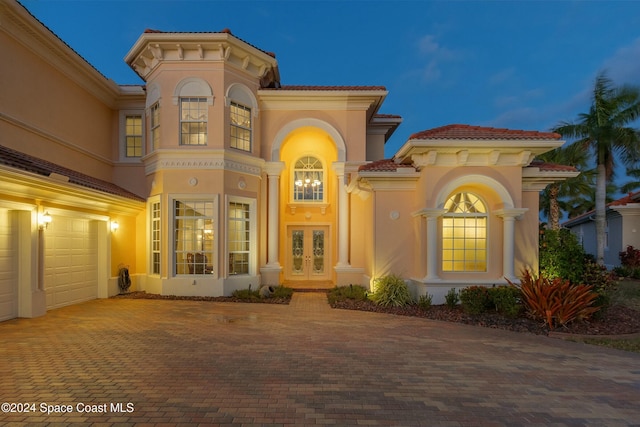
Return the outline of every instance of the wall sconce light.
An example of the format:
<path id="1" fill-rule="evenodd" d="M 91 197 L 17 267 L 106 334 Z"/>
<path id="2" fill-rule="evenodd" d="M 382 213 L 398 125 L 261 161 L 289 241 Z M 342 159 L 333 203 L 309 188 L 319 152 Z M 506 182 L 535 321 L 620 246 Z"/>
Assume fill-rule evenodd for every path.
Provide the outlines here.
<path id="1" fill-rule="evenodd" d="M 47 210 L 44 214 L 39 214 L 39 219 L 38 221 L 40 229 L 47 229 L 49 224 L 52 222 L 52 217 Z"/>
<path id="2" fill-rule="evenodd" d="M 111 221 L 110 225 L 111 231 L 111 232 L 115 233 L 118 229 L 119 227 L 119 223 L 116 221 Z"/>

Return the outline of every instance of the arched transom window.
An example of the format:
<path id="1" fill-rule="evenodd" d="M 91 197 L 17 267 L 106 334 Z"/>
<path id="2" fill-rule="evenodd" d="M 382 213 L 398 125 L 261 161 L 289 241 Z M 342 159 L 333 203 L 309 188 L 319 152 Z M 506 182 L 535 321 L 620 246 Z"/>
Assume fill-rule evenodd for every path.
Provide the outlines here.
<path id="1" fill-rule="evenodd" d="M 442 222 L 442 270 L 449 272 L 475 272 L 486 271 L 487 261 L 487 210 L 483 201 L 473 193 L 465 192 L 459 192 L 450 197 L 444 205 L 445 212 Z"/>
<path id="2" fill-rule="evenodd" d="M 319 159 L 311 156 L 304 156 L 297 161 L 294 166 L 294 177 L 293 187 L 294 201 L 324 201 L 324 195 L 323 166 Z"/>

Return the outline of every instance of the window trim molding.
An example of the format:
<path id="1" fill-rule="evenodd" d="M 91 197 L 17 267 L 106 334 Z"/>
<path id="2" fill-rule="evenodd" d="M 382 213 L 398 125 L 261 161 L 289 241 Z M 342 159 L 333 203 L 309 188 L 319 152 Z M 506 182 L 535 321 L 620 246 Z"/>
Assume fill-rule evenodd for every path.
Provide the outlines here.
<path id="1" fill-rule="evenodd" d="M 328 166 L 325 159 L 312 152 L 304 152 L 299 154 L 292 163 L 289 169 L 289 181 L 287 185 L 289 196 L 289 201 L 288 205 L 293 206 L 305 206 L 309 207 L 316 206 L 327 208 L 328 204 L 329 196 L 328 192 L 329 182 Z M 295 184 L 295 173 L 296 169 L 295 166 L 298 161 L 305 157 L 312 157 L 318 160 L 322 164 L 323 184 L 323 196 L 321 200 L 312 200 L 308 201 L 304 200 L 295 200 L 295 191 L 292 189 Z"/>
<path id="2" fill-rule="evenodd" d="M 224 246 L 225 260 L 228 260 L 229 256 L 229 204 L 233 202 L 247 204 L 249 205 L 250 218 L 249 222 L 250 226 L 249 264 L 248 274 L 239 275 L 231 275 L 226 264 L 225 265 L 224 278 L 237 277 L 243 277 L 256 276 L 258 271 L 257 263 L 258 265 L 257 218 L 257 199 L 253 198 L 231 195 L 225 195 L 225 208 L 224 212 L 225 218 L 225 233 Z"/>
<path id="3" fill-rule="evenodd" d="M 168 206 L 170 210 L 169 218 L 170 238 L 167 246 L 169 252 L 170 278 L 182 278 L 199 277 L 217 279 L 221 277 L 218 264 L 219 254 L 220 229 L 219 210 L 219 194 L 203 193 L 199 194 L 195 193 L 172 193 L 168 195 Z M 186 274 L 177 274 L 176 265 L 175 223 L 176 219 L 175 210 L 175 201 L 213 201 L 213 219 L 214 223 L 213 228 L 214 236 L 212 262 L 213 273 L 204 275 Z"/>
<path id="4" fill-rule="evenodd" d="M 142 158 L 147 154 L 146 145 L 146 114 L 145 109 L 128 109 L 119 111 L 119 151 L 118 149 L 119 157 L 119 162 L 126 163 L 140 163 Z M 141 144 L 141 155 L 134 157 L 126 157 L 127 143 L 126 120 L 127 116 L 139 116 L 141 120 L 141 135 L 142 139 Z"/>
<path id="5" fill-rule="evenodd" d="M 148 222 L 147 231 L 147 248 L 149 255 L 147 258 L 148 275 L 154 277 L 161 277 L 162 275 L 163 260 L 162 255 L 162 246 L 164 234 L 163 223 L 163 216 L 162 201 L 160 195 L 156 195 L 147 199 L 147 218 Z M 154 252 L 152 247 L 153 243 L 153 220 L 154 222 L 153 213 L 153 206 L 156 202 L 160 204 L 159 232 L 160 232 L 159 241 L 160 248 L 159 273 L 153 273 L 153 254 Z"/>
<path id="6" fill-rule="evenodd" d="M 451 214 L 450 216 L 448 211 L 443 212 L 440 218 L 439 227 L 440 260 L 439 271 L 444 274 L 481 274 L 489 272 L 490 260 L 490 221 L 491 214 L 488 203 L 484 197 L 476 192 L 464 190 L 459 190 L 451 192 L 449 196 L 445 201 L 445 203 L 454 196 L 461 193 L 469 193 L 478 198 L 478 199 L 483 205 L 486 212 L 482 214 L 474 215 L 470 217 L 480 217 L 485 218 L 486 223 L 485 230 L 485 268 L 482 270 L 444 270 L 444 219 L 457 217 L 462 218 L 468 218 L 463 214 Z"/>

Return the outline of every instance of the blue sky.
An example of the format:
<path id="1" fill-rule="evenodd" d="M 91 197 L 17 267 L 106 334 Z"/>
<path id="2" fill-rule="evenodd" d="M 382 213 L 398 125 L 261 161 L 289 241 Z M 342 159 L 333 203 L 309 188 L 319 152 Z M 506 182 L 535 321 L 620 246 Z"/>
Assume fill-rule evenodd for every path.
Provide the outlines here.
<path id="1" fill-rule="evenodd" d="M 293 0 L 232 1 L 110 0 L 21 0 L 22 4 L 36 17 L 107 77 L 120 84 L 143 83 L 122 59 L 147 27 L 167 31 L 219 31 L 227 27 L 238 37 L 264 50 L 277 53 L 282 84 L 331 85 L 383 85 L 390 91 L 380 113 L 402 115 L 404 122 L 388 142 L 385 155 L 389 158 L 414 132 L 453 123 L 531 130 L 547 130 L 561 121 L 573 120 L 589 107 L 589 92 L 599 71 L 606 70 L 615 83 L 640 85 L 640 1 L 516 1 L 336 0 L 315 1 Z"/>

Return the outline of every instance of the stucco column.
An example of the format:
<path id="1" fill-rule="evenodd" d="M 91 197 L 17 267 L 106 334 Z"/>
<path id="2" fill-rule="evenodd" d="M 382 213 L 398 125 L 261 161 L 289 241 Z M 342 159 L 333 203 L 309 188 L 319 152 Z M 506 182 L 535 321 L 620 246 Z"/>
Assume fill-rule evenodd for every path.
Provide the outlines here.
<path id="1" fill-rule="evenodd" d="M 428 282 L 439 281 L 440 277 L 437 273 L 437 254 L 438 232 L 438 218 L 445 214 L 448 211 L 444 209 L 423 209 L 417 213 L 426 218 L 427 224 L 427 231 L 426 260 L 427 274 L 423 280 L 423 281 Z"/>
<path id="2" fill-rule="evenodd" d="M 527 211 L 529 209 L 523 208 L 512 208 L 510 209 L 504 209 L 496 211 L 496 215 L 503 219 L 503 277 L 511 281 L 516 280 L 515 271 L 514 253 L 515 247 L 515 220 Z"/>
<path id="3" fill-rule="evenodd" d="M 348 219 L 349 215 L 348 196 L 345 183 L 345 166 L 344 162 L 334 162 L 332 166 L 337 175 L 338 187 L 338 262 L 336 267 L 349 267 L 348 245 L 349 227 Z"/>
<path id="4" fill-rule="evenodd" d="M 267 267 L 274 268 L 280 268 L 279 257 L 279 178 L 284 166 L 284 162 L 267 162 L 265 166 L 265 170 L 268 176 L 268 220 L 267 239 L 268 243 L 267 258 Z"/>

